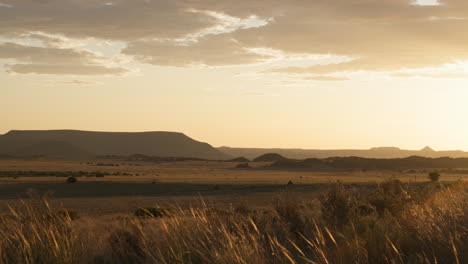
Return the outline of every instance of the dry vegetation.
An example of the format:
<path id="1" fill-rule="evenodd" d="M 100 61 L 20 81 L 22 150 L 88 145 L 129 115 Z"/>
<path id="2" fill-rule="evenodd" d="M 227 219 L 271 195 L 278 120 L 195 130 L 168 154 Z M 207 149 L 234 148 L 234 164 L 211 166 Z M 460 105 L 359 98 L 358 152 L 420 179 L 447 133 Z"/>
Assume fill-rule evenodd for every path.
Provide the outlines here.
<path id="1" fill-rule="evenodd" d="M 431 182 L 428 173 L 423 171 L 396 172 L 392 171 L 358 171 L 334 173 L 254 169 L 262 164 L 251 163 L 253 168 L 235 169 L 237 163 L 213 162 L 126 163 L 118 160 L 86 161 L 40 160 L 0 160 L 0 169 L 6 173 L 0 179 L 0 263 L 162 263 L 226 263 L 265 264 L 292 263 L 468 263 L 468 187 L 463 174 L 442 173 L 440 181 Z M 105 177 L 96 177 L 95 171 L 101 171 Z M 67 183 L 71 178 L 75 178 L 75 184 Z"/>
<path id="2" fill-rule="evenodd" d="M 468 259 L 468 209 L 467 184 L 463 182 L 450 184 L 428 183 L 409 189 L 398 180 L 390 180 L 381 184 L 378 188 L 367 190 L 337 184 L 322 196 L 318 205 L 311 201 L 303 200 L 292 192 L 286 191 L 278 195 L 271 207 L 262 210 L 252 209 L 245 204 L 225 210 L 203 203 L 199 208 L 178 208 L 164 209 L 165 214 L 140 214 L 117 217 L 105 222 L 89 219 L 75 219 L 74 215 L 63 209 L 59 210 L 50 207 L 46 200 L 29 200 L 10 208 L 9 213 L 1 217 L 0 232 L 0 263 L 7 263 L 247 263 L 251 264 L 260 263 L 466 263 Z"/>

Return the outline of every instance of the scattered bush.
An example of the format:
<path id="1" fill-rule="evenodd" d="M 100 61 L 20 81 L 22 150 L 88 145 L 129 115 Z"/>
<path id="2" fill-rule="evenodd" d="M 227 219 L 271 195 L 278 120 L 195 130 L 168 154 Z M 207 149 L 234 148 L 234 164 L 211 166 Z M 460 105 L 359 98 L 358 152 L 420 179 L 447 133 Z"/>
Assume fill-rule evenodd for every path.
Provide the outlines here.
<path id="1" fill-rule="evenodd" d="M 396 215 L 403 211 L 410 203 L 411 197 L 402 182 L 395 179 L 383 181 L 375 191 L 371 193 L 367 199 L 371 205 L 375 207 L 380 216 L 383 216 L 386 211 L 394 215 Z"/>
<path id="2" fill-rule="evenodd" d="M 328 193 L 320 198 L 321 206 L 321 211 L 323 219 L 329 224 L 333 227 L 341 227 L 349 221 L 357 203 L 351 192 L 346 190 L 344 185 L 338 182 Z"/>
<path id="3" fill-rule="evenodd" d="M 248 215 L 254 211 L 252 210 L 251 210 L 247 204 L 243 202 L 243 203 L 238 204 L 234 209 L 234 213 L 235 212 L 239 214 L 247 216 Z"/>
<path id="4" fill-rule="evenodd" d="M 288 225 L 291 232 L 296 233 L 300 233 L 304 231 L 306 224 L 306 219 L 303 212 L 301 202 L 298 197 L 293 194 L 289 192 L 285 192 L 276 198 L 273 203 L 273 206 L 278 216 Z"/>
<path id="5" fill-rule="evenodd" d="M 142 242 L 142 235 L 137 232 L 132 232 L 128 230 L 124 229 L 117 229 L 111 233 L 108 239 L 109 246 L 111 251 L 111 257 L 114 263 L 134 263 L 136 264 L 141 263 L 145 263 L 145 259 L 146 255 L 144 251 L 144 246 Z"/>
<path id="6" fill-rule="evenodd" d="M 68 177 L 66 181 L 68 183 L 73 184 L 78 182 L 76 181 L 78 181 L 76 177 L 72 176 L 70 177 Z"/>
<path id="7" fill-rule="evenodd" d="M 440 177 L 440 174 L 437 172 L 431 172 L 428 175 L 428 179 L 429 177 L 430 181 L 435 182 L 439 181 Z"/>
<path id="8" fill-rule="evenodd" d="M 252 167 L 247 163 L 242 163 L 235 166 L 237 167 L 235 168 L 248 169 Z"/>

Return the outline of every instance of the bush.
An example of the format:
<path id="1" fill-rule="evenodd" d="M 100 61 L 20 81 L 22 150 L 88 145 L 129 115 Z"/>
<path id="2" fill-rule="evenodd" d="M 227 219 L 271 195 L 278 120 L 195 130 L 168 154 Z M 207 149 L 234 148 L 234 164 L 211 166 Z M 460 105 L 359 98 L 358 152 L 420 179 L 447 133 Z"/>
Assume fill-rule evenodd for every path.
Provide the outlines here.
<path id="1" fill-rule="evenodd" d="M 433 182 L 435 182 L 439 181 L 440 177 L 440 174 L 437 172 L 431 172 L 428 174 L 428 178 Z"/>
<path id="2" fill-rule="evenodd" d="M 77 183 L 77 181 L 78 181 L 76 177 L 72 176 L 70 177 L 68 177 L 66 181 L 67 183 L 71 183 L 72 184 Z"/>
<path id="3" fill-rule="evenodd" d="M 235 212 L 242 215 L 246 216 L 252 213 L 254 211 L 249 208 L 248 204 L 244 203 L 240 203 L 242 204 L 238 204 L 234 209 L 234 213 Z"/>
<path id="4" fill-rule="evenodd" d="M 122 229 L 115 230 L 109 237 L 108 241 L 111 251 L 111 255 L 114 263 L 145 263 L 145 257 L 144 246 L 142 242 L 142 235 L 137 232 L 132 232 L 128 230 Z"/>
<path id="5" fill-rule="evenodd" d="M 306 226 L 306 218 L 302 209 L 303 209 L 301 202 L 298 197 L 289 192 L 284 192 L 273 201 L 273 206 L 277 214 L 283 221 L 289 225 L 289 230 L 293 233 L 302 233 Z"/>
<path id="6" fill-rule="evenodd" d="M 242 163 L 237 165 L 236 164 L 236 168 L 248 169 L 252 167 L 247 163 Z"/>
<path id="7" fill-rule="evenodd" d="M 356 204 L 356 200 L 352 193 L 346 190 L 343 184 L 337 183 L 327 194 L 322 196 L 320 199 L 322 215 L 322 218 L 333 227 L 341 227 L 347 223 L 350 219 Z"/>
<path id="8" fill-rule="evenodd" d="M 379 185 L 378 189 L 369 195 L 368 200 L 371 205 L 375 207 L 380 216 L 384 216 L 385 212 L 389 212 L 393 215 L 396 215 L 403 211 L 410 203 L 411 197 L 408 193 L 403 183 L 399 180 L 395 179 L 391 179 L 384 182 Z"/>

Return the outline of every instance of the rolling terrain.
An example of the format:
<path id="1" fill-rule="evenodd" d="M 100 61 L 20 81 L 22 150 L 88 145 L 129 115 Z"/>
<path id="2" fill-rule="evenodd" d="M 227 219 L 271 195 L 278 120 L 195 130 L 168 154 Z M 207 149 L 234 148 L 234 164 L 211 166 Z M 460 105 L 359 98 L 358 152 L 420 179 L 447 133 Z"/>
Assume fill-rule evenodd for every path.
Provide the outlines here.
<path id="1" fill-rule="evenodd" d="M 461 151 L 457 150 L 453 151 L 436 151 L 429 147 L 426 147 L 420 150 L 407 150 L 394 147 L 377 147 L 366 150 L 348 149 L 327 150 L 309 149 L 286 149 L 274 148 L 270 149 L 262 148 L 239 148 L 221 147 L 217 149 L 234 157 L 242 156 L 251 159 L 267 153 L 276 153 L 290 159 L 324 158 L 335 157 L 348 157 L 377 158 L 381 159 L 404 158 L 412 156 L 428 157 L 431 158 L 448 157 L 457 158 L 468 157 L 468 152 Z"/>
<path id="2" fill-rule="evenodd" d="M 17 157 L 30 156 L 84 157 L 113 155 L 120 156 L 127 156 L 137 154 L 152 156 L 167 157 L 189 157 L 209 159 L 225 159 L 231 157 L 223 153 L 206 143 L 199 142 L 181 133 L 171 132 L 98 132 L 69 130 L 25 131 L 13 130 L 4 135 L 0 136 L 0 155 Z"/>

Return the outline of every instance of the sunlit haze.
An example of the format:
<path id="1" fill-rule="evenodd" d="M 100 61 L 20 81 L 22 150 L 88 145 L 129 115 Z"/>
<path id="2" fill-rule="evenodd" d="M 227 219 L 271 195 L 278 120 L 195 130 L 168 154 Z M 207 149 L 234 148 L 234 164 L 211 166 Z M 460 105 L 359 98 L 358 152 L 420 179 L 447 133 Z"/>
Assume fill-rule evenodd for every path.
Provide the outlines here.
<path id="1" fill-rule="evenodd" d="M 427 145 L 438 150 L 468 150 L 468 7 L 467 0 L 346 0 L 242 1 L 220 0 L 189 1 L 115 0 L 104 1 L 92 0 L 0 0 L 0 135 L 12 130 L 77 129 L 99 131 L 177 131 L 215 146 L 332 149 L 363 149 L 381 146 L 394 146 L 407 149 L 420 149 Z"/>

